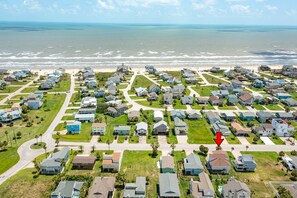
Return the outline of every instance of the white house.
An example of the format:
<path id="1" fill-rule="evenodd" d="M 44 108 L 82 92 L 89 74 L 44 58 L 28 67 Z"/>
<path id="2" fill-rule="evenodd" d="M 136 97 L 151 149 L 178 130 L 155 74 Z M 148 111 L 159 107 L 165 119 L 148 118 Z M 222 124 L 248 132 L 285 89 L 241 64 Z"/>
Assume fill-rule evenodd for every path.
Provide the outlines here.
<path id="1" fill-rule="evenodd" d="M 92 135 L 105 135 L 106 131 L 106 123 L 93 123 L 92 126 Z"/>
<path id="2" fill-rule="evenodd" d="M 82 99 L 81 106 L 82 108 L 93 107 L 97 107 L 97 101 L 95 97 L 86 97 Z"/>
<path id="3" fill-rule="evenodd" d="M 162 111 L 154 111 L 154 121 L 157 122 L 163 120 L 164 116 Z"/>
<path id="4" fill-rule="evenodd" d="M 274 127 L 276 135 L 280 137 L 287 137 L 292 135 L 290 134 L 294 131 L 294 127 L 293 126 L 289 126 L 289 124 L 283 120 L 278 118 L 279 119 L 272 119 L 272 126 Z"/>
<path id="5" fill-rule="evenodd" d="M 148 124 L 144 122 L 139 122 L 141 123 L 136 124 L 136 134 L 139 135 L 146 135 L 148 130 Z"/>

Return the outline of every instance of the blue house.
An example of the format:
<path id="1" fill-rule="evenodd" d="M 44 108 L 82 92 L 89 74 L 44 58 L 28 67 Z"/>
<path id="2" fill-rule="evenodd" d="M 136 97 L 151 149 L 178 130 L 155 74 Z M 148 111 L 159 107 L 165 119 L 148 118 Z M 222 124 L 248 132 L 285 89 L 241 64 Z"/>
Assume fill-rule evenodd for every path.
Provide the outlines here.
<path id="1" fill-rule="evenodd" d="M 149 93 L 156 92 L 154 93 L 158 93 L 160 91 L 160 87 L 154 84 L 150 86 L 149 89 Z"/>
<path id="2" fill-rule="evenodd" d="M 279 79 L 275 80 L 272 80 L 272 83 L 276 83 L 281 85 L 281 86 L 285 85 L 285 82 L 287 82 L 283 79 Z"/>
<path id="3" fill-rule="evenodd" d="M 255 113 L 251 112 L 241 112 L 239 117 L 241 117 L 239 118 L 243 121 L 251 121 L 255 120 L 256 116 Z"/>
<path id="4" fill-rule="evenodd" d="M 131 128 L 131 126 L 115 126 L 114 129 L 114 134 L 123 135 L 129 135 Z"/>
<path id="5" fill-rule="evenodd" d="M 192 153 L 191 154 L 187 156 L 184 160 L 184 166 L 185 174 L 188 175 L 196 175 L 200 174 L 203 170 L 203 166 L 202 163 L 200 159 L 196 154 Z"/>
<path id="6" fill-rule="evenodd" d="M 287 93 L 276 93 L 276 98 L 281 99 L 286 99 L 291 98 L 293 97 L 289 94 Z"/>
<path id="7" fill-rule="evenodd" d="M 103 98 L 105 95 L 105 90 L 103 89 L 99 89 L 101 90 L 95 90 L 94 92 L 94 96 L 97 98 Z"/>
<path id="8" fill-rule="evenodd" d="M 257 88 L 262 88 L 263 86 L 263 81 L 256 79 L 253 84 L 254 87 Z"/>
<path id="9" fill-rule="evenodd" d="M 77 121 L 75 121 L 71 123 L 68 123 L 66 127 L 68 135 L 69 134 L 79 134 L 81 130 L 81 122 Z"/>

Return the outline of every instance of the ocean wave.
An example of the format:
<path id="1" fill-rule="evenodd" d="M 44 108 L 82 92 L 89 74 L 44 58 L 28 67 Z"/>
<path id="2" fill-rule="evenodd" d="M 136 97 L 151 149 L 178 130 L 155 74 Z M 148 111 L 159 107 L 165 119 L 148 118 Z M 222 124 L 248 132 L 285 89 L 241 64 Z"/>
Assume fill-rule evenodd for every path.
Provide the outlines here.
<path id="1" fill-rule="evenodd" d="M 149 50 L 148 53 L 151 54 L 158 54 L 160 52 L 154 51 Z"/>

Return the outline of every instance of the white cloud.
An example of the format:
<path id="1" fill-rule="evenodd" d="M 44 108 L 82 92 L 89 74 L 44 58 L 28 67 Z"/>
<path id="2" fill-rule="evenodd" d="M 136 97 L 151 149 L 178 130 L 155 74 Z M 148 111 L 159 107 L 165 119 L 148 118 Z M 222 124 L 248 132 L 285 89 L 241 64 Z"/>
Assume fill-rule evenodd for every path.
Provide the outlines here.
<path id="1" fill-rule="evenodd" d="M 238 5 L 234 5 L 230 6 L 231 11 L 235 13 L 242 13 L 246 14 L 251 12 L 250 7 L 249 5 L 244 5 L 236 4 Z"/>
<path id="2" fill-rule="evenodd" d="M 40 5 L 38 0 L 24 0 L 23 3 L 23 5 L 29 9 L 34 10 L 40 10 Z"/>
<path id="3" fill-rule="evenodd" d="M 257 2 L 263 2 L 267 0 L 265 0 L 254 0 Z"/>
<path id="4" fill-rule="evenodd" d="M 111 0 L 97 0 L 98 7 L 103 9 L 107 9 L 110 10 L 115 9 L 114 2 Z"/>
<path id="5" fill-rule="evenodd" d="M 196 1 L 192 3 L 193 8 L 197 10 L 201 10 L 206 8 L 210 8 L 213 9 L 213 5 L 215 5 L 216 1 L 214 0 L 202 0 L 200 1 Z"/>
<path id="6" fill-rule="evenodd" d="M 275 11 L 279 9 L 277 8 L 279 7 L 271 5 L 267 5 L 265 6 L 267 10 L 271 11 Z"/>
<path id="7" fill-rule="evenodd" d="M 297 16 L 297 10 L 288 10 L 287 9 L 286 14 L 291 17 L 292 16 Z"/>

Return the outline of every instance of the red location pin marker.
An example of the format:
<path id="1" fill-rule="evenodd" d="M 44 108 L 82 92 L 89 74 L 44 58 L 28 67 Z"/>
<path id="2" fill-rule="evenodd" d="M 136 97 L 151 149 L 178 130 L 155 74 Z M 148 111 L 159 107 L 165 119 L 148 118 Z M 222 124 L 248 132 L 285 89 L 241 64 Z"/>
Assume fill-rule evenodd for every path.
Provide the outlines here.
<path id="1" fill-rule="evenodd" d="M 224 139 L 220 138 L 222 137 L 222 133 L 220 132 L 216 132 L 216 138 L 214 140 L 218 147 L 220 146 Z"/>

